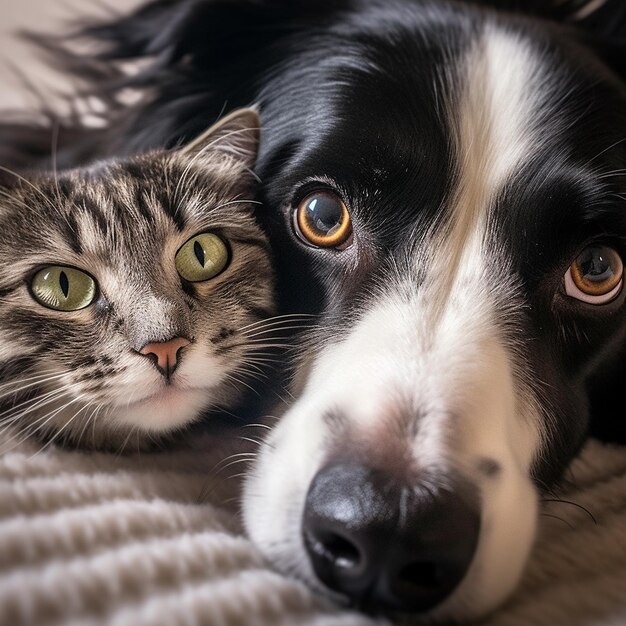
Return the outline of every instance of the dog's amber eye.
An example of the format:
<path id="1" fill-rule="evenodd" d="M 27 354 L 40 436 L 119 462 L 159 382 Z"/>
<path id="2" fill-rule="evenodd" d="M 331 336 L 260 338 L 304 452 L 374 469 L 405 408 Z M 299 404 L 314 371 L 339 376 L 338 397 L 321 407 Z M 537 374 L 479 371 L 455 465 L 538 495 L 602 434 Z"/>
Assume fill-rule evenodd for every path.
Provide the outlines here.
<path id="1" fill-rule="evenodd" d="M 614 299 L 621 292 L 623 280 L 623 263 L 621 257 L 614 249 L 604 245 L 592 245 L 584 249 L 571 265 L 565 275 L 565 290 L 568 295 L 582 301 L 593 304 L 604 304 Z"/>
<path id="2" fill-rule="evenodd" d="M 294 227 L 298 235 L 304 242 L 320 248 L 336 248 L 343 249 L 349 245 L 352 234 L 352 228 L 351 219 L 347 207 L 340 197 L 330 191 L 316 191 L 306 196 L 298 205 L 294 214 Z"/>

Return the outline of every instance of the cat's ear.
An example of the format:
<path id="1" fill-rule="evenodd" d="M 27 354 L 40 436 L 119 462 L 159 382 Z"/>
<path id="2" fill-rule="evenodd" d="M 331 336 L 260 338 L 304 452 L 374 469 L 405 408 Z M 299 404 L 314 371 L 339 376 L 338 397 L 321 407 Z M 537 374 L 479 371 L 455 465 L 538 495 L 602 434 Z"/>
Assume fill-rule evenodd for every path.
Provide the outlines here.
<path id="1" fill-rule="evenodd" d="M 221 119 L 198 137 L 178 150 L 180 154 L 200 158 L 204 152 L 210 157 L 216 153 L 223 152 L 232 156 L 243 162 L 247 167 L 252 168 L 255 164 L 258 152 L 260 136 L 260 117 L 255 107 L 237 109 Z"/>

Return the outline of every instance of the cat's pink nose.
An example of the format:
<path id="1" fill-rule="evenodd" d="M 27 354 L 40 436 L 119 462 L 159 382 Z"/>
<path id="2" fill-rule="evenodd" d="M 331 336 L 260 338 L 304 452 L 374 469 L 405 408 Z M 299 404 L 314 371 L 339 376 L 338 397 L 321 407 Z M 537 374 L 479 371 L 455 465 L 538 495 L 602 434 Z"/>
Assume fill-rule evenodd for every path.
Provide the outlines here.
<path id="1" fill-rule="evenodd" d="M 140 354 L 147 356 L 152 359 L 155 365 L 164 376 L 169 379 L 173 373 L 179 361 L 179 351 L 184 347 L 190 344 L 190 341 L 182 337 L 177 337 L 165 342 L 156 342 L 147 344 L 139 350 Z"/>

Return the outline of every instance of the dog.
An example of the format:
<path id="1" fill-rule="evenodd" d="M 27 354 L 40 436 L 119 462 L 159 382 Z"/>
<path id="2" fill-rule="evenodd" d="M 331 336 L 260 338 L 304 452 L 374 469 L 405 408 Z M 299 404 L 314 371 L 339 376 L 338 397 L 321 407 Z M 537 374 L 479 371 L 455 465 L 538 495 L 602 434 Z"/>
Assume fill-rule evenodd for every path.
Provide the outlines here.
<path id="1" fill-rule="evenodd" d="M 302 338 L 293 381 L 294 400 L 264 442 L 247 479 L 243 498 L 244 526 L 275 567 L 299 577 L 323 593 L 367 612 L 406 616 L 425 621 L 464 620 L 484 615 L 502 602 L 518 584 L 533 543 L 541 497 L 555 488 L 590 432 L 615 441 L 622 436 L 618 407 L 624 382 L 626 215 L 626 21 L 620 2 L 497 3 L 442 0 L 322 0 L 293 3 L 282 0 L 158 0 L 125 17 L 91 27 L 83 34 L 104 44 L 97 56 L 74 58 L 72 65 L 107 103 L 107 131 L 97 130 L 103 152 L 117 154 L 177 143 L 196 135 L 224 111 L 256 101 L 260 107 L 264 134 L 257 170 L 263 186 L 264 206 L 258 216 L 270 234 L 278 263 L 282 311 L 315 313 L 315 328 Z M 84 157 L 86 145 L 68 128 L 71 144 L 60 146 L 59 161 Z M 126 89 L 139 96 L 131 106 L 114 97 Z M 127 72 L 125 63 L 139 61 L 139 69 Z M 30 142 L 28 159 L 40 156 Z"/>

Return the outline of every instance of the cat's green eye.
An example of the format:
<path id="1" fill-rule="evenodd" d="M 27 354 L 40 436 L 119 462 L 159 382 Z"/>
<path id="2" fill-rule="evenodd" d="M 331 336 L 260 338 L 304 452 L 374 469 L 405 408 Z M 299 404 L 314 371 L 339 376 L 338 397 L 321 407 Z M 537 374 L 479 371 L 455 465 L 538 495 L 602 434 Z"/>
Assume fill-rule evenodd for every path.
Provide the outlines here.
<path id="1" fill-rule="evenodd" d="M 94 279 L 86 273 L 74 268 L 62 266 L 49 266 L 37 272 L 31 282 L 31 291 L 34 298 L 45 307 L 61 311 L 74 311 L 82 309 L 90 305 L 95 300 L 97 288 Z"/>
<path id="2" fill-rule="evenodd" d="M 190 238 L 178 251 L 175 258 L 176 269 L 182 278 L 190 282 L 200 282 L 208 280 L 218 275 L 228 265 L 229 255 L 228 248 L 222 239 L 213 233 L 203 233 Z"/>

